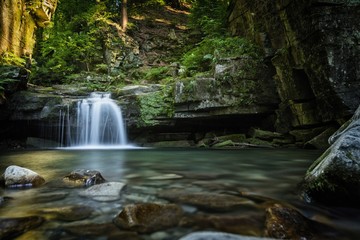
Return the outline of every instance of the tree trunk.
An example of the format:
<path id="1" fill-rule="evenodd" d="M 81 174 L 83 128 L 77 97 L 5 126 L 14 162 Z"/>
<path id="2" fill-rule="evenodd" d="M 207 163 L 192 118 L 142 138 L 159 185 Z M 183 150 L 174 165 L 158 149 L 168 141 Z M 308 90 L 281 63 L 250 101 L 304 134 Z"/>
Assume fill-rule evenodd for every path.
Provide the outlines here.
<path id="1" fill-rule="evenodd" d="M 121 25 L 124 31 L 126 31 L 128 21 L 127 8 L 127 0 L 122 0 L 121 9 L 121 16 L 122 20 L 121 21 Z"/>

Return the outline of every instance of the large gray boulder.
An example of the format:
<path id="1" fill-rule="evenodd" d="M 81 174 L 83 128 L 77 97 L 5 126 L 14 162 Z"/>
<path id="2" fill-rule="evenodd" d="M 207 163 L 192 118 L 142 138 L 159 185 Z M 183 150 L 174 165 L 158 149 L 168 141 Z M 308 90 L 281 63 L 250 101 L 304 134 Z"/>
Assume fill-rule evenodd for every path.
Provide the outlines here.
<path id="1" fill-rule="evenodd" d="M 2 177 L 3 177 L 4 182 L 6 187 L 14 188 L 31 187 L 36 187 L 41 185 L 45 183 L 45 179 L 37 173 L 29 169 L 21 167 L 14 165 L 10 165 L 12 166 L 7 167 Z"/>
<path id="2" fill-rule="evenodd" d="M 350 121 L 347 123 L 331 136 L 329 140 L 332 145 L 310 166 L 301 185 L 301 194 L 304 199 L 309 202 L 319 202 L 330 205 L 349 206 L 359 207 L 360 195 L 360 107 L 359 107 Z"/>

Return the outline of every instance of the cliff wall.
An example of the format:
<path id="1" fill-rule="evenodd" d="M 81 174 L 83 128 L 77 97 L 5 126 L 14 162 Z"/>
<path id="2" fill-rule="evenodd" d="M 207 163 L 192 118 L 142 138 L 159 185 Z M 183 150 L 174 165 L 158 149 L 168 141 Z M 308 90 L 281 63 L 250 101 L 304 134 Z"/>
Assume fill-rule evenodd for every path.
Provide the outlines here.
<path id="1" fill-rule="evenodd" d="M 359 63 L 360 57 L 360 23 L 358 19 L 360 12 L 360 1 L 332 0 L 288 0 L 264 1 L 238 0 L 232 2 L 229 16 L 230 30 L 233 35 L 244 36 L 251 39 L 260 45 L 276 70 L 276 74 L 272 77 L 276 83 L 281 102 L 278 112 L 278 118 L 276 127 L 278 131 L 282 132 L 297 128 L 320 125 L 331 122 L 342 122 L 353 114 L 360 102 L 360 67 Z"/>

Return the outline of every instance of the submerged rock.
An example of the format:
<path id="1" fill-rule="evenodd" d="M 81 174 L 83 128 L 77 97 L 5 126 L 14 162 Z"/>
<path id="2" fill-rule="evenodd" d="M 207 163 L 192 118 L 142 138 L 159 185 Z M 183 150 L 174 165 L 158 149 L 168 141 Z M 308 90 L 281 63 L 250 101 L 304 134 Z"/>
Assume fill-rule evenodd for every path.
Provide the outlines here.
<path id="1" fill-rule="evenodd" d="M 314 232 L 309 223 L 308 220 L 295 210 L 291 208 L 285 207 L 279 204 L 274 204 L 273 206 L 266 209 L 266 225 L 265 236 L 272 237 L 278 239 L 312 239 L 314 235 L 313 231 Z"/>
<path id="2" fill-rule="evenodd" d="M 83 191 L 79 193 L 80 196 L 87 197 L 97 201 L 114 201 L 120 199 L 120 195 L 121 191 L 126 185 L 126 184 L 118 182 L 106 182 L 108 183 L 104 183 L 92 186 Z"/>
<path id="3" fill-rule="evenodd" d="M 245 214 L 239 215 L 228 214 L 226 215 L 220 214 L 216 215 L 202 214 L 196 214 L 194 215 L 190 215 L 183 217 L 180 223 L 180 227 L 190 227 L 197 230 L 204 229 L 215 229 L 221 231 L 232 233 L 248 235 L 255 236 L 259 236 L 262 234 L 264 225 L 264 214 L 254 215 L 255 214 L 249 215 Z"/>
<path id="4" fill-rule="evenodd" d="M 264 240 L 269 239 L 271 238 L 267 238 L 255 237 L 245 236 L 227 233 L 221 232 L 215 232 L 206 231 L 202 232 L 197 232 L 191 233 L 179 239 L 180 240 Z"/>
<path id="5" fill-rule="evenodd" d="M 158 196 L 162 198 L 176 202 L 192 205 L 198 207 L 202 209 L 220 211 L 232 211 L 238 208 L 243 207 L 247 208 L 250 207 L 254 207 L 254 203 L 250 200 L 245 198 L 238 197 L 230 195 L 214 193 L 189 192 L 180 190 L 165 190 L 160 192 L 159 192 Z"/>
<path id="6" fill-rule="evenodd" d="M 355 113 L 349 125 L 343 127 L 330 138 L 331 146 L 310 166 L 302 183 L 301 184 L 301 195 L 304 200 L 310 202 L 319 202 L 330 205 L 347 206 L 359 207 L 358 203 L 360 200 L 360 106 Z"/>
<path id="7" fill-rule="evenodd" d="M 75 236 L 81 239 L 93 239 L 94 237 L 106 236 L 108 237 L 103 239 L 117 239 L 136 240 L 140 240 L 143 238 L 140 238 L 136 232 L 127 231 L 123 231 L 116 227 L 114 224 L 110 223 L 104 223 L 102 224 L 95 224 L 75 225 L 67 226 L 63 228 L 63 232 L 64 230 L 68 235 Z"/>
<path id="8" fill-rule="evenodd" d="M 71 206 L 66 206 L 50 208 L 46 208 L 39 211 L 39 213 L 48 215 L 51 218 L 64 221 L 76 221 L 88 218 L 92 213 L 93 209 L 90 207 L 82 205 L 69 205 Z"/>
<path id="9" fill-rule="evenodd" d="M 70 186 L 77 187 L 90 186 L 106 182 L 106 181 L 102 176 L 100 172 L 95 170 L 90 170 L 80 169 L 72 172 L 64 177 L 63 180 L 64 183 Z"/>
<path id="10" fill-rule="evenodd" d="M 124 207 L 124 208 L 113 221 L 115 225 L 123 229 L 134 231 L 141 233 L 149 233 L 177 226 L 183 214 L 181 207 L 175 204 L 165 204 L 145 203 L 141 203 L 143 204 L 128 205 Z"/>
<path id="11" fill-rule="evenodd" d="M 3 196 L 1 196 L 0 199 L 0 207 L 4 206 L 6 204 L 11 200 L 14 198 Z"/>
<path id="12" fill-rule="evenodd" d="M 12 239 L 19 235 L 20 235 L 27 231 L 31 229 L 33 229 L 39 226 L 44 222 L 44 218 L 37 216 L 27 216 L 29 217 L 11 218 L 0 218 L 0 239 Z"/>
<path id="13" fill-rule="evenodd" d="M 5 171 L 3 176 L 6 188 L 7 187 L 13 188 L 32 187 L 36 187 L 41 185 L 45 183 L 45 179 L 37 173 L 29 169 L 20 167 L 18 166 L 13 165 L 8 167 L 7 167 Z"/>
<path id="14" fill-rule="evenodd" d="M 34 202 L 39 203 L 43 203 L 52 202 L 56 201 L 61 200 L 67 197 L 69 194 L 68 192 L 64 192 L 60 191 L 62 192 L 57 192 L 41 193 L 37 195 L 35 195 L 32 199 Z"/>

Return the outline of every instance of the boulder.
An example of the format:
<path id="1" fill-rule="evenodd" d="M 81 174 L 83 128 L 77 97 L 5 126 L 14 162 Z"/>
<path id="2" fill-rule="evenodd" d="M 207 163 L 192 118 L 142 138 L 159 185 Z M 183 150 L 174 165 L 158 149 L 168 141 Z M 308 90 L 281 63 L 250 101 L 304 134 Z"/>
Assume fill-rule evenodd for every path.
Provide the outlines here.
<path id="1" fill-rule="evenodd" d="M 183 214 L 181 207 L 175 204 L 167 204 L 145 203 L 141 203 L 143 204 L 127 205 L 124 208 L 113 221 L 115 225 L 122 229 L 134 231 L 141 233 L 149 233 L 177 226 Z"/>
<path id="2" fill-rule="evenodd" d="M 7 187 L 15 188 L 30 187 L 36 187 L 41 185 L 45 183 L 45 179 L 37 173 L 29 169 L 21 167 L 14 165 L 7 167 L 3 175 L 4 180 L 6 188 Z"/>
<path id="3" fill-rule="evenodd" d="M 331 205 L 350 206 L 359 207 L 358 203 L 360 199 L 360 107 L 359 107 L 347 127 L 343 127 L 330 138 L 331 145 L 310 167 L 307 172 L 303 181 L 300 185 L 301 195 L 304 200 L 310 202 L 320 202 L 324 204 Z"/>
<path id="4" fill-rule="evenodd" d="M 89 186 L 106 182 L 106 181 L 102 176 L 100 172 L 95 170 L 91 170 L 79 169 L 81 170 L 76 170 L 67 175 L 63 178 L 63 182 L 67 185 L 75 187 L 78 187 Z"/>
<path id="5" fill-rule="evenodd" d="M 104 183 L 92 186 L 83 191 L 79 193 L 80 196 L 87 197 L 97 201 L 106 201 L 104 202 L 110 201 L 114 201 L 120 199 L 120 195 L 121 191 L 126 185 L 126 184 L 118 182 L 106 182 L 108 183 Z"/>
<path id="6" fill-rule="evenodd" d="M 11 239 L 24 233 L 39 226 L 44 222 L 44 218 L 37 216 L 27 216 L 29 217 L 11 218 L 0 218 L 0 239 Z"/>
<path id="7" fill-rule="evenodd" d="M 305 143 L 304 147 L 306 148 L 313 149 L 319 149 L 326 150 L 330 145 L 328 140 L 331 136 L 336 130 L 334 127 L 330 127 L 309 141 Z"/>

